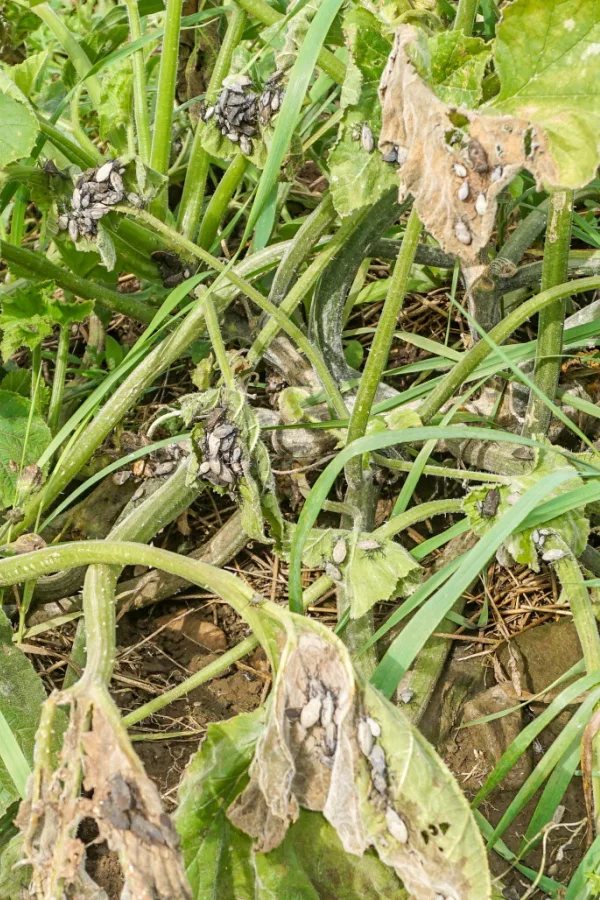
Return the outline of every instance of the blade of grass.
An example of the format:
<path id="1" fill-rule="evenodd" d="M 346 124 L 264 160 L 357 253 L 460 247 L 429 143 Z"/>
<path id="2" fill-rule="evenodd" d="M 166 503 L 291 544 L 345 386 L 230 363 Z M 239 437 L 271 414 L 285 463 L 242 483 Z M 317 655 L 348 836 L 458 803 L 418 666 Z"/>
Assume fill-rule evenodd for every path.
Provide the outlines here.
<path id="1" fill-rule="evenodd" d="M 309 27 L 295 62 L 291 70 L 285 96 L 279 113 L 266 163 L 259 182 L 254 202 L 248 219 L 243 242 L 249 237 L 275 184 L 278 180 L 282 164 L 298 122 L 304 100 L 319 54 L 331 25 L 342 4 L 342 0 L 322 0 L 316 14 Z"/>
<path id="2" fill-rule="evenodd" d="M 547 493 L 555 489 L 570 477 L 570 473 L 558 472 L 545 477 L 524 493 L 508 513 L 501 517 L 470 551 L 463 557 L 461 566 L 413 618 L 393 642 L 381 661 L 373 678 L 373 684 L 388 697 L 392 694 L 400 680 L 414 661 L 418 653 L 434 630 L 506 539 L 525 518 L 530 511 L 536 507 Z"/>

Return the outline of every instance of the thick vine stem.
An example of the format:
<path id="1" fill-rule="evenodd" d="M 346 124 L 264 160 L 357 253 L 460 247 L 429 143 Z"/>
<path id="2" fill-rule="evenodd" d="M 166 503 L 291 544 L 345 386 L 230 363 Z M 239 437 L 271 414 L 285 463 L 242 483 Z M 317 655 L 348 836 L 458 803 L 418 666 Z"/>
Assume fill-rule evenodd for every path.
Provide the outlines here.
<path id="1" fill-rule="evenodd" d="M 249 164 L 247 157 L 240 153 L 232 161 L 223 175 L 212 196 L 203 215 L 197 240 L 197 244 L 204 249 L 210 250 L 216 238 L 219 226 L 223 220 L 229 203 L 236 189 L 241 182 Z"/>
<path id="2" fill-rule="evenodd" d="M 541 287 L 544 291 L 567 280 L 573 208 L 573 191 L 555 191 L 550 197 L 543 263 Z M 551 402 L 555 400 L 562 360 L 563 333 L 566 304 L 564 299 L 546 307 L 539 314 L 535 367 L 533 378 L 535 384 Z M 525 420 L 524 433 L 528 435 L 545 435 L 550 425 L 552 410 L 537 393 L 531 391 Z"/>
<path id="3" fill-rule="evenodd" d="M 197 124 L 189 160 L 179 212 L 178 227 L 185 237 L 193 240 L 198 230 L 203 203 L 210 158 L 202 145 L 204 122 L 200 119 Z M 238 6 L 233 6 L 226 33 L 211 75 L 206 94 L 209 103 L 213 103 L 230 68 L 233 52 L 242 39 L 247 17 L 246 12 Z"/>
<path id="4" fill-rule="evenodd" d="M 347 414 L 346 406 L 338 386 L 322 357 L 300 328 L 288 319 L 284 311 L 273 304 L 247 281 L 239 276 L 233 269 L 220 262 L 218 259 L 143 210 L 132 210 L 126 207 L 114 207 L 118 211 L 129 214 L 145 222 L 162 234 L 173 247 L 204 262 L 239 289 L 262 310 L 270 315 L 280 328 L 292 338 L 311 363 L 320 379 L 336 414 L 341 418 L 345 418 Z M 217 283 L 211 287 L 215 291 Z"/>
<path id="5" fill-rule="evenodd" d="M 406 227 L 401 250 L 396 261 L 389 288 L 373 341 L 361 379 L 348 427 L 346 445 L 365 435 L 371 412 L 372 406 L 387 363 L 398 319 L 404 300 L 411 268 L 422 227 L 417 212 L 413 206 Z M 346 474 L 350 487 L 361 483 L 362 461 L 357 458 L 349 463 Z"/>
<path id="6" fill-rule="evenodd" d="M 462 30 L 468 36 L 472 34 L 475 17 L 479 4 L 479 0 L 459 0 L 456 15 L 453 26 L 455 30 Z"/>
<path id="7" fill-rule="evenodd" d="M 78 276 L 52 262 L 39 252 L 15 246 L 0 238 L 0 255 L 6 262 L 27 270 L 42 280 L 53 280 L 61 287 L 84 299 L 96 300 L 110 310 L 132 318 L 148 325 L 156 312 L 141 301 L 127 295 L 118 293 L 97 283 L 92 282 Z"/>
<path id="8" fill-rule="evenodd" d="M 155 567 L 185 578 L 192 583 L 213 592 L 232 607 L 248 624 L 273 662 L 277 660 L 277 649 L 274 636 L 269 629 L 261 612 L 262 598 L 254 592 L 250 586 L 230 573 L 198 561 L 169 551 L 132 542 L 106 540 L 65 543 L 18 556 L 0 560 L 0 587 L 20 583 L 58 570 L 84 565 L 103 565 L 122 567 L 132 565 Z M 106 663 L 102 656 L 115 640 L 106 632 L 110 625 L 109 616 L 104 614 L 96 623 L 85 623 L 88 634 L 88 655 L 90 636 L 97 640 L 97 648 L 94 652 L 94 660 L 98 660 L 98 670 L 86 666 L 87 680 L 105 677 Z M 95 617 L 96 609 L 89 609 L 90 614 Z"/>
<path id="9" fill-rule="evenodd" d="M 115 602 L 115 589 L 122 569 L 103 565 L 89 567 L 85 577 L 83 591 L 83 603 L 84 619 L 80 621 L 73 647 L 71 659 L 83 668 L 86 652 L 88 667 L 107 683 L 114 665 Z M 149 541 L 163 528 L 189 507 L 200 492 L 200 486 L 188 484 L 188 460 L 184 460 L 172 476 L 168 478 L 141 503 L 135 505 L 121 517 L 108 536 L 108 540 L 119 541 Z M 75 679 L 75 668 L 71 667 L 66 671 L 64 687 L 68 687 Z M 110 643 L 98 632 L 98 621 L 102 624 L 106 636 L 113 634 Z M 92 633 L 88 632 L 88 622 L 92 623 Z"/>
<path id="10" fill-rule="evenodd" d="M 69 30 L 61 19 L 48 3 L 41 3 L 32 5 L 32 10 L 49 28 L 61 45 L 69 57 L 80 78 L 84 79 L 90 97 L 96 109 L 100 108 L 101 100 L 101 88 L 99 79 L 96 75 L 86 76 L 92 65 L 86 53 L 76 38 Z"/>
<path id="11" fill-rule="evenodd" d="M 73 447 L 68 456 L 53 473 L 41 492 L 32 496 L 23 509 L 24 518 L 19 524 L 15 533 L 23 533 L 33 526 L 40 511 L 49 506 L 66 487 L 92 455 L 109 433 L 154 380 L 180 357 L 195 340 L 203 334 L 205 329 L 204 308 L 200 299 L 181 324 L 141 362 L 119 387 L 88 426 L 78 442 Z"/>
<path id="12" fill-rule="evenodd" d="M 519 327 L 529 318 L 554 302 L 584 291 L 595 290 L 600 287 L 600 276 L 581 279 L 554 287 L 528 300 L 512 312 L 489 333 L 490 340 L 497 344 L 501 344 Z M 483 361 L 492 351 L 492 345 L 486 341 L 481 341 L 470 349 L 423 402 L 419 408 L 418 413 L 423 422 L 428 422 L 454 394 L 463 382 Z"/>
<path id="13" fill-rule="evenodd" d="M 167 0 L 166 6 L 164 35 L 162 43 L 155 112 L 150 162 L 151 166 L 162 175 L 167 174 L 171 148 L 171 131 L 176 82 L 178 67 L 179 39 L 183 0 Z M 167 190 L 165 186 L 153 201 L 151 211 L 160 218 L 165 218 L 167 210 Z"/>
<path id="14" fill-rule="evenodd" d="M 147 93 L 144 49 L 140 48 L 134 52 L 131 59 L 133 82 L 134 114 L 139 156 L 146 165 L 150 162 L 151 144 L 147 99 Z M 136 0 L 125 0 L 129 20 L 130 34 L 133 43 L 142 37 L 141 21 L 138 6 Z"/>
<path id="15" fill-rule="evenodd" d="M 384 306 L 362 376 L 348 426 L 346 446 L 366 434 L 372 406 L 386 366 L 398 319 L 403 303 L 411 267 L 421 231 L 421 224 L 414 206 L 408 219 L 401 249 L 396 262 Z M 363 477 L 363 460 L 356 456 L 346 466 L 346 477 L 348 485 L 345 501 L 358 512 L 361 521 L 355 521 L 354 525 L 362 530 L 368 527 L 376 501 L 370 479 Z M 360 649 L 373 633 L 373 618 L 371 612 L 361 618 L 349 621 L 344 633 L 344 640 L 351 653 Z M 367 679 L 371 677 L 377 665 L 376 650 L 374 646 L 357 660 L 362 675 Z M 339 588 L 338 593 L 338 620 L 342 618 L 348 610 L 349 601 L 344 588 Z"/>

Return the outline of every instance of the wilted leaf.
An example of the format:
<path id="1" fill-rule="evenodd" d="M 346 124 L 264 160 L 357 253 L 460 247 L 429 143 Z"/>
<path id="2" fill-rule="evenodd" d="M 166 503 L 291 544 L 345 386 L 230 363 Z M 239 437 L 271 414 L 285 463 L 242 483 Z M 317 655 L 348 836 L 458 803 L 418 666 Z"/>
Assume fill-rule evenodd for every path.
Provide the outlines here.
<path id="1" fill-rule="evenodd" d="M 511 477 L 510 483 L 493 487 L 483 486 L 472 489 L 464 499 L 464 508 L 474 532 L 481 536 L 491 529 L 499 516 L 510 513 L 511 506 L 541 478 L 553 472 L 564 470 L 573 470 L 573 479 L 566 481 L 548 495 L 548 501 L 584 484 L 574 468 L 562 455 L 548 451 L 537 451 L 529 473 Z M 509 536 L 503 546 L 513 560 L 529 567 L 536 572 L 540 569 L 539 557 L 543 557 L 545 543 L 550 535 L 557 537 L 578 558 L 586 547 L 589 531 L 589 522 L 581 509 L 573 509 L 533 528 Z"/>
<path id="2" fill-rule="evenodd" d="M 6 296 L 3 300 L 0 315 L 0 327 L 3 333 L 1 348 L 2 356 L 7 359 L 22 346 L 32 349 L 40 345 L 43 340 L 51 334 L 55 325 L 66 326 L 73 322 L 81 321 L 90 314 L 93 308 L 93 301 L 69 302 L 52 299 L 55 288 L 54 282 L 29 284 L 24 288 L 17 288 L 14 293 Z"/>
<path id="3" fill-rule="evenodd" d="M 556 169 L 554 184 L 575 188 L 583 186 L 594 177 L 600 157 L 600 93 L 597 88 L 600 78 L 600 17 L 596 0 L 518 0 L 504 7 L 502 18 L 497 28 L 495 50 L 496 69 L 501 81 L 500 93 L 484 108 L 492 112 L 521 117 L 543 128 Z"/>
<path id="4" fill-rule="evenodd" d="M 42 728 L 38 741 L 36 778 L 30 779 L 28 798 L 21 805 L 17 822 L 24 835 L 24 854 L 32 863 L 39 897 L 51 896 L 55 884 L 60 883 L 64 894 L 83 899 L 102 897 L 85 868 L 85 844 L 78 834 L 78 826 L 85 819 L 95 820 L 100 838 L 117 853 L 124 877 L 123 898 L 176 898 L 186 900 L 191 897 L 178 850 L 178 836 L 169 818 L 163 811 L 158 791 L 146 774 L 130 743 L 111 699 L 100 685 L 81 681 L 76 694 L 53 695 L 44 705 L 44 724 L 53 717 L 58 703 L 71 705 L 71 715 L 60 756 L 59 767 L 55 770 L 40 747 L 46 741 Z"/>
<path id="5" fill-rule="evenodd" d="M 51 433 L 43 419 L 36 413 L 31 414 L 31 405 L 30 400 L 12 392 L 0 390 L 0 507 L 5 508 L 14 502 L 16 493 L 19 467 L 22 462 L 24 467 L 35 463 L 51 441 Z"/>
<path id="6" fill-rule="evenodd" d="M 381 109 L 377 95 L 378 85 L 391 49 L 389 41 L 382 35 L 380 24 L 374 15 L 361 8 L 350 10 L 344 18 L 344 30 L 349 53 L 349 60 L 346 77 L 342 91 L 342 105 L 347 107 L 340 128 L 340 138 L 330 155 L 331 189 L 336 208 L 340 215 L 346 216 L 356 209 L 374 202 L 396 183 L 395 166 L 384 162 L 376 149 L 366 150 L 362 127 L 368 128 L 376 148 L 381 122 Z"/>
<path id="7" fill-rule="evenodd" d="M 489 241 L 494 225 L 498 194 L 522 168 L 528 168 L 539 183 L 560 184 L 559 171 L 551 155 L 548 140 L 540 128 L 530 124 L 529 119 L 487 115 L 463 107 L 447 106 L 418 74 L 410 58 L 418 38 L 417 29 L 407 25 L 398 28 L 393 49 L 381 80 L 380 95 L 383 111 L 383 124 L 379 146 L 385 153 L 397 146 L 399 157 L 406 159 L 400 169 L 401 199 L 410 193 L 415 197 L 415 205 L 424 226 L 442 245 L 445 250 L 458 254 L 469 267 L 478 263 L 479 252 Z"/>
<path id="8" fill-rule="evenodd" d="M 262 542 L 270 542 L 264 530 L 264 519 L 267 518 L 272 528 L 281 530 L 281 516 L 278 505 L 268 452 L 260 440 L 260 427 L 253 409 L 248 404 L 246 394 L 240 390 L 211 389 L 201 394 L 192 395 L 183 406 L 183 416 L 187 424 L 195 423 L 192 433 L 192 443 L 193 457 L 189 467 L 188 479 L 192 482 L 198 479 L 203 480 L 219 493 L 233 493 L 239 496 L 243 529 L 249 537 Z M 200 467 L 208 460 L 207 449 L 208 438 L 211 431 L 209 413 L 236 427 L 235 444 L 241 448 L 241 474 L 225 483 L 207 473 L 203 475 Z M 221 461 L 223 468 L 231 471 L 218 451 L 216 455 Z"/>
<path id="9" fill-rule="evenodd" d="M 449 105 L 473 108 L 480 102 L 482 90 L 481 83 L 487 63 L 490 57 L 490 47 L 481 39 L 466 36 L 462 30 L 456 30 L 440 33 L 428 38 L 422 31 L 418 29 L 415 44 L 410 48 L 409 55 L 418 73 L 431 86 L 437 97 Z"/>
<path id="10" fill-rule="evenodd" d="M 250 769 L 250 782 L 227 811 L 233 823 L 255 839 L 256 849 L 267 853 L 280 846 L 303 808 L 321 812 L 336 831 L 346 852 L 360 856 L 373 846 L 381 858 L 402 879 L 410 895 L 425 900 L 443 898 L 483 900 L 492 896 L 484 846 L 465 797 L 441 760 L 414 727 L 370 685 L 363 689 L 356 681 L 345 646 L 318 622 L 287 613 L 280 616 L 286 623 L 288 636 L 270 703 L 267 722 Z"/>
<path id="11" fill-rule="evenodd" d="M 334 830 L 320 814 L 301 811 L 298 821 L 292 826 L 280 847 L 268 854 L 254 853 L 250 838 L 231 824 L 226 813 L 227 808 L 248 783 L 248 769 L 264 726 L 266 714 L 263 707 L 250 714 L 241 714 L 224 722 L 210 725 L 204 742 L 187 769 L 180 786 L 176 824 L 182 840 L 181 848 L 194 900 L 208 900 L 214 896 L 215 884 L 219 890 L 219 900 L 263 900 L 292 897 L 302 900 L 375 900 L 383 896 L 395 900 L 406 900 L 407 895 L 392 872 L 383 865 L 373 853 L 367 853 L 362 859 L 345 853 Z"/>
<path id="12" fill-rule="evenodd" d="M 0 120 L 2 124 L 2 129 L 0 133 L 0 167 L 4 166 L 11 162 L 27 157 L 32 149 L 38 133 L 38 125 L 35 116 L 27 106 L 14 97 L 5 92 L 0 92 Z"/>

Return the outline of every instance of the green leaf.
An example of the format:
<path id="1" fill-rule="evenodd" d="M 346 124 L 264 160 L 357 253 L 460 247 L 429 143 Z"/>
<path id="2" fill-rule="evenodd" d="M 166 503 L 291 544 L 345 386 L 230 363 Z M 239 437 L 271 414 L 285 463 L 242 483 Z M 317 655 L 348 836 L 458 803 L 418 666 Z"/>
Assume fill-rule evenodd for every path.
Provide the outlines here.
<path id="1" fill-rule="evenodd" d="M 242 714 L 222 723 L 209 725 L 205 740 L 186 770 L 179 788 L 179 805 L 174 819 L 181 838 L 181 846 L 186 872 L 195 900 L 203 900 L 214 897 L 215 885 L 219 884 L 219 895 L 222 900 L 254 900 L 255 875 L 252 864 L 250 839 L 232 825 L 226 814 L 227 808 L 244 787 L 248 778 L 247 771 L 264 722 L 264 707 L 250 714 Z"/>
<path id="2" fill-rule="evenodd" d="M 489 900 L 491 888 L 484 846 L 466 798 L 444 764 L 410 721 L 371 686 L 364 687 L 355 677 L 346 646 L 323 625 L 304 616 L 296 616 L 271 604 L 264 611 L 285 626 L 287 638 L 268 708 L 268 717 L 250 768 L 250 781 L 227 810 L 232 823 L 255 839 L 255 850 L 266 853 L 269 861 L 273 852 L 283 851 L 285 860 L 286 840 L 298 852 L 292 833 L 302 808 L 322 813 L 338 835 L 345 852 L 363 858 L 366 851 L 375 849 L 379 857 L 403 882 L 410 897 L 463 897 L 472 900 Z M 402 896 L 398 884 L 390 896 Z M 285 891 L 277 896 L 295 896 Z M 330 894 L 338 896 L 333 885 Z"/>
<path id="3" fill-rule="evenodd" d="M 219 885 L 219 900 L 273 900 L 290 897 L 300 900 L 375 900 L 383 896 L 396 900 L 406 900 L 407 896 L 394 875 L 370 852 L 362 858 L 345 853 L 335 831 L 320 814 L 302 810 L 298 820 L 290 829 L 281 846 L 268 854 L 254 853 L 250 838 L 232 825 L 226 814 L 227 808 L 245 787 L 249 779 L 248 770 L 267 716 L 262 707 L 250 714 L 241 714 L 222 723 L 209 725 L 205 741 L 185 772 L 179 791 L 179 806 L 175 817 L 187 874 L 195 900 L 214 898 L 214 886 Z"/>
<path id="4" fill-rule="evenodd" d="M 3 357 L 7 359 L 22 346 L 32 349 L 40 345 L 43 340 L 51 334 L 55 325 L 67 326 L 73 322 L 81 321 L 90 314 L 93 308 L 93 301 L 69 302 L 56 300 L 52 298 L 55 288 L 53 281 L 26 285 L 26 288 L 17 288 L 14 293 L 5 297 L 2 302 L 2 309 L 0 313 L 0 327 L 4 333 L 0 347 Z"/>
<path id="5" fill-rule="evenodd" d="M 14 835 L 0 854 L 0 896 L 5 900 L 22 900 L 30 883 L 32 870 L 30 865 L 23 865 L 23 834 Z"/>
<path id="6" fill-rule="evenodd" d="M 4 612 L 0 613 L 0 816 L 4 813 L 12 803 L 25 796 L 25 783 L 32 767 L 35 734 L 40 720 L 41 706 L 47 697 L 42 682 L 24 653 L 12 643 L 12 630 Z"/>
<path id="7" fill-rule="evenodd" d="M 127 126 L 131 120 L 132 104 L 132 71 L 131 66 L 127 61 L 119 64 L 103 77 L 101 84 L 101 103 L 98 111 L 100 135 L 104 140 L 108 140 L 111 130 L 120 126 Z"/>
<path id="8" fill-rule="evenodd" d="M 516 0 L 504 8 L 502 19 L 497 28 L 495 51 L 496 70 L 502 86 L 496 98 L 485 107 L 485 111 L 522 117 L 543 128 L 548 138 L 550 151 L 558 169 L 558 183 L 565 187 L 581 187 L 594 177 L 600 153 L 600 19 L 596 0 Z"/>
<path id="9" fill-rule="evenodd" d="M 489 45 L 479 38 L 467 37 L 462 30 L 441 33 L 429 38 L 420 29 L 409 55 L 418 72 L 428 83 L 439 98 L 450 105 L 475 108 L 481 99 L 482 88 L 481 83 L 490 54 Z"/>
<path id="10" fill-rule="evenodd" d="M 576 468 L 561 455 L 550 451 L 535 451 L 535 458 L 530 473 L 511 477 L 510 484 L 477 487 L 469 491 L 464 501 L 464 508 L 474 532 L 481 536 L 490 531 L 500 516 L 510 513 L 513 506 L 525 492 L 534 486 L 540 479 L 554 472 L 573 472 L 573 478 L 565 481 L 547 494 L 546 501 L 554 499 L 583 486 L 583 480 L 577 476 Z M 540 570 L 539 557 L 543 555 L 545 542 L 550 534 L 559 538 L 571 551 L 577 559 L 585 548 L 589 532 L 589 522 L 580 506 L 530 528 L 509 535 L 502 546 L 515 561 L 528 566 L 535 572 Z M 485 503 L 491 489 L 499 499 L 495 513 L 486 515 Z"/>
<path id="11" fill-rule="evenodd" d="M 14 502 L 17 490 L 18 470 L 21 463 L 24 467 L 35 464 L 39 456 L 50 443 L 51 433 L 44 421 L 37 413 L 31 413 L 31 404 L 28 399 L 7 391 L 0 390 L 0 508 L 5 508 Z"/>
<path id="12" fill-rule="evenodd" d="M 345 216 L 366 205 L 371 204 L 397 183 L 395 167 L 383 161 L 376 147 L 381 124 L 381 109 L 377 94 L 378 86 L 391 49 L 391 43 L 381 34 L 381 26 L 374 14 L 359 8 L 350 11 L 344 18 L 344 30 L 349 53 L 347 72 L 342 91 L 342 105 L 347 107 L 340 128 L 340 139 L 330 154 L 331 188 L 336 209 L 340 215 Z M 363 126 L 367 126 L 371 132 L 375 146 L 373 152 L 367 152 L 362 141 Z"/>
<path id="13" fill-rule="evenodd" d="M 38 125 L 35 116 L 27 106 L 14 97 L 5 92 L 0 92 L 0 120 L 2 124 L 2 129 L 0 135 L 0 167 L 29 156 L 38 134 Z"/>
<path id="14" fill-rule="evenodd" d="M 29 55 L 23 62 L 17 65 L 6 67 L 4 70 L 26 97 L 30 97 L 36 86 L 49 60 L 49 54 L 46 49 L 37 53 Z"/>
<path id="15" fill-rule="evenodd" d="M 337 571 L 343 578 L 346 594 L 349 600 L 352 619 L 363 615 L 376 603 L 397 596 L 406 597 L 416 589 L 420 581 L 421 568 L 404 548 L 392 539 L 374 540 L 370 533 L 354 533 L 350 531 L 326 529 L 312 529 L 304 548 L 303 561 L 306 566 L 324 568 L 335 577 Z M 294 526 L 286 523 L 286 552 L 294 535 Z"/>

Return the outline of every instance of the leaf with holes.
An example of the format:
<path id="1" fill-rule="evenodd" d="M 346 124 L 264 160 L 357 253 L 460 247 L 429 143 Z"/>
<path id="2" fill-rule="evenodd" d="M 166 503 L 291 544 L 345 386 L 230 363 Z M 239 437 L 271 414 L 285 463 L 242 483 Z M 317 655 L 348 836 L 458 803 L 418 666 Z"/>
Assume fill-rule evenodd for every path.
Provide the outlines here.
<path id="1" fill-rule="evenodd" d="M 362 858 L 346 854 L 334 830 L 320 814 L 303 810 L 279 847 L 268 854 L 254 853 L 251 838 L 233 826 L 227 816 L 227 808 L 243 790 L 249 780 L 248 769 L 264 727 L 266 712 L 261 708 L 250 714 L 240 714 L 222 723 L 209 725 L 204 743 L 188 767 L 180 785 L 179 802 L 176 818 L 186 870 L 195 900 L 204 900 L 213 896 L 214 885 L 219 884 L 219 900 L 271 900 L 278 897 L 295 897 L 301 900 L 317 900 L 335 896 L 336 900 L 375 900 L 383 896 L 396 900 L 407 900 L 407 894 L 394 874 L 370 851 Z"/>

